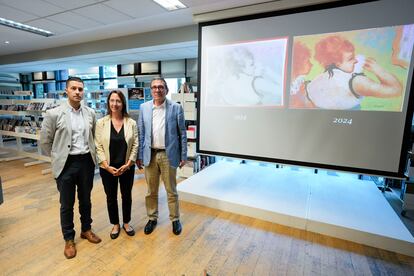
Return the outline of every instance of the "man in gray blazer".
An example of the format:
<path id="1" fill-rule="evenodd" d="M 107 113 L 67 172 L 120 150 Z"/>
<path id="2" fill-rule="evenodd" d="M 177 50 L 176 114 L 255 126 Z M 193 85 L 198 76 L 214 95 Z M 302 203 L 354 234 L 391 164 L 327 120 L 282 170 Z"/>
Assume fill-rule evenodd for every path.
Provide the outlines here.
<path id="1" fill-rule="evenodd" d="M 151 81 L 151 93 L 154 100 L 145 103 L 141 105 L 138 123 L 139 133 L 139 153 L 137 162 L 137 166 L 142 168 L 142 163 L 145 167 L 145 175 L 147 184 L 146 205 L 147 213 L 149 220 L 144 229 L 144 234 L 149 234 L 154 230 L 157 223 L 158 215 L 158 197 L 159 183 L 160 175 L 167 193 L 168 201 L 169 217 L 172 222 L 172 229 L 174 234 L 178 235 L 182 232 L 182 227 L 179 218 L 179 210 L 178 195 L 176 187 L 176 173 L 177 167 L 182 167 L 187 159 L 187 141 L 184 114 L 182 106 L 167 99 L 168 87 L 166 81 L 162 78 L 156 78 Z"/>
<path id="2" fill-rule="evenodd" d="M 91 202 L 90 197 L 93 184 L 94 171 L 95 167 L 95 155 L 94 132 L 96 119 L 94 111 L 91 108 L 81 105 L 84 92 L 84 82 L 79 78 L 70 76 L 66 82 L 66 92 L 68 97 L 68 101 L 58 107 L 47 111 L 43 121 L 40 136 L 40 146 L 45 153 L 51 157 L 52 171 L 57 183 L 57 187 L 60 193 L 60 215 L 61 227 L 65 243 L 64 256 L 69 259 L 76 256 L 76 248 L 74 240 L 75 234 L 73 218 L 74 215 L 73 210 L 75 200 L 76 186 L 78 191 L 79 209 L 81 217 L 81 232 L 80 237 L 94 243 L 98 243 L 102 240 L 91 231 Z"/>

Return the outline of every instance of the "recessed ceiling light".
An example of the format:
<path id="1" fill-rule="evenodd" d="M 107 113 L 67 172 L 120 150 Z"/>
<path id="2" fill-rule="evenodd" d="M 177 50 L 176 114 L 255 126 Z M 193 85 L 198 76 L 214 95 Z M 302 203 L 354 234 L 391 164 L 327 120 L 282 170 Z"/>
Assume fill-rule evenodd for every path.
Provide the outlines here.
<path id="1" fill-rule="evenodd" d="M 4 41 L 5 44 L 10 44 L 10 41 Z"/>
<path id="2" fill-rule="evenodd" d="M 10 20 L 6 19 L 0 17 L 0 25 L 2 25 L 20 30 L 29 32 L 40 35 L 48 37 L 54 35 L 52 32 L 35 27 Z"/>
<path id="3" fill-rule="evenodd" d="M 160 5 L 164 8 L 168 10 L 168 11 L 172 11 L 174 10 L 187 8 L 184 4 L 177 0 L 152 0 L 155 2 Z"/>

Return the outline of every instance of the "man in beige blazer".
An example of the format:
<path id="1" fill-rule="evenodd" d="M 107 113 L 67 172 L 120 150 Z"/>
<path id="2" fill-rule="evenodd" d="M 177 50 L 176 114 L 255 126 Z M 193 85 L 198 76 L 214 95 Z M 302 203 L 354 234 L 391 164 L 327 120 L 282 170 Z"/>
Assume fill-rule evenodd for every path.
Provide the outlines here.
<path id="1" fill-rule="evenodd" d="M 74 240 L 75 234 L 73 218 L 73 209 L 75 200 L 76 188 L 78 189 L 79 210 L 81 217 L 81 232 L 80 237 L 94 243 L 98 243 L 102 240 L 91 231 L 91 202 L 90 197 L 93 184 L 95 161 L 94 129 L 96 120 L 94 110 L 81 104 L 84 92 L 84 82 L 79 78 L 70 76 L 66 82 L 66 92 L 68 97 L 68 101 L 58 107 L 47 111 L 43 121 L 40 136 L 40 145 L 45 154 L 51 157 L 52 170 L 60 195 L 60 215 L 61 227 L 65 243 L 64 256 L 69 259 L 76 256 L 76 248 Z"/>

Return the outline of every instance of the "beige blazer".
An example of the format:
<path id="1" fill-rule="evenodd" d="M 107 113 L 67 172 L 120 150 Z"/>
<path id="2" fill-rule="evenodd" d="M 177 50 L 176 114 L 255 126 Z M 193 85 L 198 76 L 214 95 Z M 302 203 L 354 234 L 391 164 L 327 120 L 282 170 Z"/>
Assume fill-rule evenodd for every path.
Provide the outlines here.
<path id="1" fill-rule="evenodd" d="M 109 150 L 111 127 L 111 117 L 108 115 L 97 121 L 96 125 L 95 136 L 95 141 L 97 157 L 98 164 L 102 167 L 102 162 L 106 160 L 109 166 L 110 162 L 110 154 Z M 138 146 L 138 133 L 136 121 L 128 117 L 124 117 L 124 130 L 125 140 L 127 144 L 127 150 L 125 163 L 130 159 L 134 164 L 137 158 Z"/>
<path id="2" fill-rule="evenodd" d="M 42 150 L 46 155 L 51 157 L 52 172 L 55 178 L 58 178 L 62 171 L 68 157 L 72 142 L 72 127 L 70 113 L 71 108 L 67 102 L 55 108 L 46 111 L 40 133 L 40 146 Z M 85 125 L 88 129 L 85 139 L 88 143 L 90 153 L 96 165 L 96 155 L 94 139 L 94 135 L 96 118 L 94 110 L 81 104 L 81 110 L 85 123 Z"/>

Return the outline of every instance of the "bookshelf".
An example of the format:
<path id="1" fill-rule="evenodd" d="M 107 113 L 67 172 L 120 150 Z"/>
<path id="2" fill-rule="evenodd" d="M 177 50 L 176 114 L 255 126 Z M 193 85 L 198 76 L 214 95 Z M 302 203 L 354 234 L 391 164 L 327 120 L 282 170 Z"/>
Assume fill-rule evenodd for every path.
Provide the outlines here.
<path id="1" fill-rule="evenodd" d="M 179 93 L 175 93 L 171 95 L 172 100 L 179 103 L 183 106 L 184 113 L 184 117 L 186 122 L 187 134 L 187 152 L 188 160 L 186 164 L 181 168 L 177 170 L 177 177 L 187 178 L 193 175 L 201 170 L 215 161 L 213 157 L 201 155 L 196 152 L 196 138 L 197 102 L 197 90 L 196 86 L 193 86 L 193 90 L 183 86 L 180 89 Z"/>
<path id="2" fill-rule="evenodd" d="M 43 155 L 37 146 L 37 142 L 40 138 L 39 133 L 41 126 L 41 122 L 43 118 L 43 113 L 47 110 L 59 105 L 62 101 L 54 99 L 26 99 L 32 96 L 31 91 L 11 91 L 14 93 L 1 94 L 0 103 L 0 148 L 3 153 L 11 153 L 15 155 L 12 157 L 0 158 L 0 162 L 9 161 L 28 157 L 36 160 L 36 161 L 23 164 L 26 166 L 30 166 L 46 162 L 50 162 L 50 157 Z M 37 147 L 37 152 L 27 151 L 24 148 L 22 139 L 28 139 L 32 140 L 32 145 Z M 7 147 L 5 143 L 11 140 L 15 140 L 16 144 L 11 147 Z M 42 173 L 47 173 L 49 170 L 43 170 Z"/>
<path id="3" fill-rule="evenodd" d="M 31 97 L 33 95 L 32 91 L 19 91 L 15 90 L 17 91 L 1 91 L 0 94 L 0 98 L 9 98 L 22 97 L 26 96 Z"/>
<path id="4" fill-rule="evenodd" d="M 95 110 L 97 120 L 98 119 L 104 117 L 107 113 L 107 98 L 110 92 L 111 91 L 115 89 L 103 89 L 105 90 L 85 91 L 84 97 L 84 101 L 83 99 L 85 105 Z M 121 90 L 124 95 L 127 100 L 128 98 L 128 92 L 126 88 L 116 88 L 116 90 Z M 128 99 L 127 101 L 127 111 L 128 109 Z"/>
<path id="5" fill-rule="evenodd" d="M 89 107 L 95 110 L 96 116 L 97 119 L 101 118 L 105 116 L 107 112 L 107 98 L 110 92 L 110 90 L 98 90 L 94 91 L 85 91 L 84 98 L 84 104 Z"/>
<path id="6" fill-rule="evenodd" d="M 0 130 L 21 132 L 32 133 L 36 133 L 40 127 L 41 121 L 43 114 L 46 110 L 50 109 L 60 104 L 59 101 L 52 99 L 34 99 L 30 100 L 10 99 L 0 99 Z"/>

